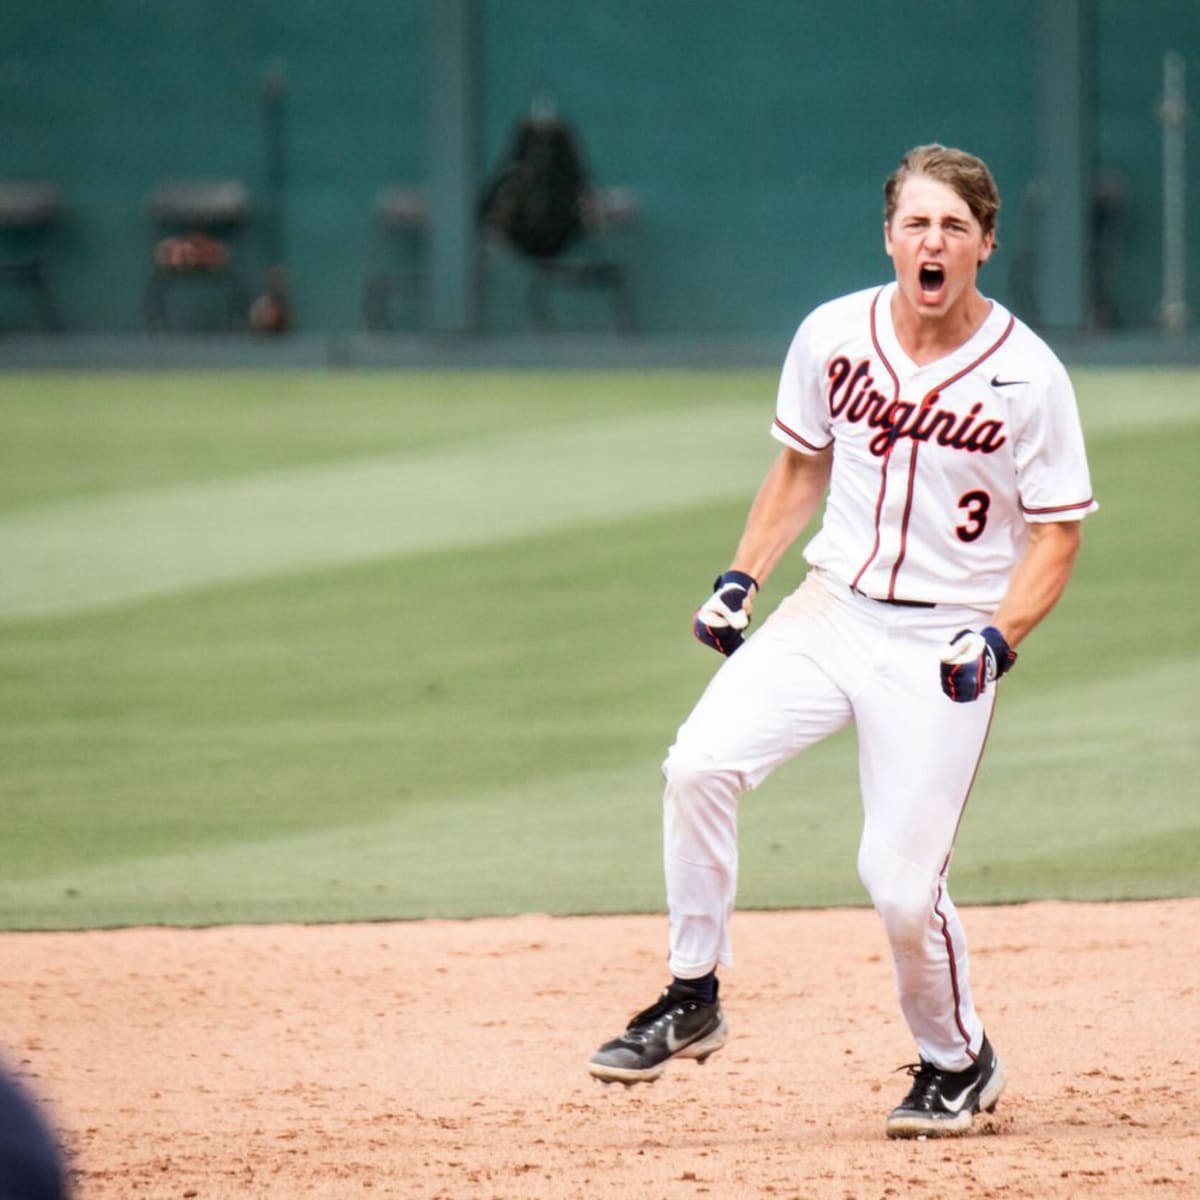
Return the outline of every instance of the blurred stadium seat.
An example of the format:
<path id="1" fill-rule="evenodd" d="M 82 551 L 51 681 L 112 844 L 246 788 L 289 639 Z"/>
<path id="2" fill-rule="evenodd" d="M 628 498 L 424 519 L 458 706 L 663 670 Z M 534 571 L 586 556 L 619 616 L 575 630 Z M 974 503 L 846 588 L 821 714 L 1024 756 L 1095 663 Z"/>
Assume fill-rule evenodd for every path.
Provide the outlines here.
<path id="1" fill-rule="evenodd" d="M 59 310 L 51 286 L 47 263 L 49 234 L 64 218 L 66 207 L 62 191 L 55 183 L 44 181 L 15 181 L 0 181 L 0 234 L 3 238 L 4 250 L 0 262 L 0 285 L 32 291 L 41 328 L 47 331 L 61 330 Z"/>
<path id="2" fill-rule="evenodd" d="M 426 240 L 429 217 L 428 201 L 423 189 L 410 185 L 400 184 L 384 188 L 376 195 L 373 214 L 381 262 L 386 263 L 398 255 L 402 263 L 401 268 L 382 266 L 370 276 L 364 290 L 363 305 L 366 328 L 372 332 L 385 332 L 401 327 L 397 311 L 402 302 L 409 323 L 420 328 L 425 322 L 425 288 L 427 279 Z"/>
<path id="3" fill-rule="evenodd" d="M 550 292 L 556 288 L 603 290 L 609 293 L 615 325 L 622 332 L 633 332 L 636 326 L 628 264 L 623 256 L 615 252 L 609 236 L 633 225 L 637 220 L 639 208 L 636 193 L 628 187 L 592 187 L 585 193 L 583 207 L 585 238 L 578 248 L 567 252 L 563 257 L 531 260 L 532 274 L 529 293 L 530 310 L 535 324 L 540 329 L 551 328 L 553 323 L 549 302 Z"/>
<path id="4" fill-rule="evenodd" d="M 250 303 L 235 260 L 234 239 L 249 222 L 251 209 L 248 191 L 239 180 L 176 180 L 162 183 L 151 195 L 148 207 L 157 232 L 153 265 L 144 296 L 144 316 L 147 329 L 156 333 L 171 329 L 167 293 L 176 284 L 193 281 L 216 281 L 225 291 L 225 329 L 232 330 L 244 326 Z"/>
<path id="5" fill-rule="evenodd" d="M 628 333 L 636 328 L 627 248 L 618 247 L 616 240 L 638 220 L 639 206 L 636 191 L 627 187 L 588 187 L 583 200 L 584 237 L 559 257 L 535 258 L 515 255 L 529 270 L 527 305 L 532 324 L 539 330 L 553 329 L 555 322 L 550 305 L 550 293 L 557 288 L 608 292 L 615 328 Z M 373 211 L 380 262 L 388 263 L 369 275 L 362 298 L 367 331 L 387 332 L 405 328 L 422 328 L 426 325 L 428 272 L 426 241 L 431 217 L 427 195 L 423 189 L 408 183 L 386 186 L 376 196 Z M 499 240 L 491 236 L 489 243 L 498 247 Z"/>

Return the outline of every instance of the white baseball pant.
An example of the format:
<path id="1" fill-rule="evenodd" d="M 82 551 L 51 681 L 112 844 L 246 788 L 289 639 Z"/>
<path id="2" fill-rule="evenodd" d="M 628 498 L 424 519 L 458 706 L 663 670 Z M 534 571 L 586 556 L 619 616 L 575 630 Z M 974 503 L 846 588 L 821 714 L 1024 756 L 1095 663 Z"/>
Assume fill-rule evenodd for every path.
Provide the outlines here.
<path id="1" fill-rule="evenodd" d="M 939 650 L 960 628 L 978 628 L 989 615 L 973 608 L 939 605 L 933 609 L 894 606 L 861 597 L 821 569 L 812 569 L 803 583 L 717 672 L 678 734 L 665 762 L 664 851 L 672 974 L 691 979 L 733 959 L 729 930 L 737 883 L 737 806 L 739 793 L 757 787 L 775 767 L 852 721 L 856 723 L 864 820 L 857 870 L 884 925 L 891 946 L 900 1004 L 923 1058 L 948 1071 L 968 1067 L 982 1042 L 982 1026 L 972 1001 L 965 934 L 945 884 L 954 840 L 990 725 L 996 689 L 973 703 L 955 704 L 940 691 Z"/>

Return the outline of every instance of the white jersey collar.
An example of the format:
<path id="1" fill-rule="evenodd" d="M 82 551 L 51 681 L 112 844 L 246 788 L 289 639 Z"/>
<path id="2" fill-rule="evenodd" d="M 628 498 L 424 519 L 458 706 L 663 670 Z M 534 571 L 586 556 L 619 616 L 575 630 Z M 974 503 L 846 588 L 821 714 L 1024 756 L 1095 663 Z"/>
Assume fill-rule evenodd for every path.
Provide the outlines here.
<path id="1" fill-rule="evenodd" d="M 891 302 L 898 285 L 893 281 L 881 287 L 872 303 L 872 328 L 876 347 L 896 376 L 901 379 L 909 379 L 919 373 L 927 372 L 938 377 L 952 377 L 964 367 L 983 357 L 1002 339 L 1011 322 L 1011 315 L 1005 307 L 988 297 L 984 297 L 991 306 L 989 313 L 980 327 L 968 340 L 944 357 L 919 366 L 904 351 L 895 332 L 891 312 Z"/>

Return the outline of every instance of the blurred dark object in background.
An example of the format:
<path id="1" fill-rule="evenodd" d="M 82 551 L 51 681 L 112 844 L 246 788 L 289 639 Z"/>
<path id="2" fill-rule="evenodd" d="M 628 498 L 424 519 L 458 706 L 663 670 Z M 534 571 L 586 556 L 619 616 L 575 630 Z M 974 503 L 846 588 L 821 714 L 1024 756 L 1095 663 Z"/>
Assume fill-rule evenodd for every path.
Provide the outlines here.
<path id="1" fill-rule="evenodd" d="M 1125 325 L 1117 301 L 1120 250 L 1130 207 L 1130 188 L 1127 178 L 1119 172 L 1102 172 L 1095 176 L 1091 189 L 1090 228 L 1090 310 L 1088 315 L 1090 327 L 1097 329 L 1114 329 Z"/>
<path id="2" fill-rule="evenodd" d="M 45 181 L 0 181 L 0 237 L 4 243 L 0 258 L 0 285 L 32 292 L 41 329 L 50 332 L 60 331 L 62 327 L 58 308 L 50 282 L 47 263 L 49 234 L 63 219 L 66 209 L 62 191 L 56 184 Z"/>
<path id="3" fill-rule="evenodd" d="M 278 265 L 267 270 L 264 292 L 255 299 L 251 306 L 249 314 L 249 324 L 252 332 L 276 335 L 287 333 L 291 326 L 291 311 L 288 273 L 284 266 Z"/>
<path id="4" fill-rule="evenodd" d="M 635 332 L 636 323 L 627 265 L 623 260 L 606 252 L 534 260 L 529 296 L 530 309 L 536 328 L 549 329 L 553 324 L 548 295 L 554 287 L 608 291 L 616 329 L 624 332 Z M 632 226 L 637 221 L 639 206 L 636 193 L 629 187 L 588 187 L 582 198 L 582 228 L 588 240 L 598 247 L 613 232 Z"/>
<path id="5" fill-rule="evenodd" d="M 635 325 L 626 263 L 603 243 L 609 231 L 633 223 L 639 207 L 632 189 L 594 187 L 576 131 L 558 113 L 552 100 L 541 94 L 533 101 L 530 114 L 516 124 L 506 153 L 484 189 L 479 206 L 480 221 L 486 231 L 529 263 L 528 307 L 535 329 L 546 330 L 555 325 L 549 305 L 550 292 L 557 287 L 609 293 L 616 328 L 629 333 Z"/>
<path id="6" fill-rule="evenodd" d="M 507 240 L 514 249 L 535 259 L 559 256 L 583 230 L 583 204 L 589 177 L 574 129 L 549 106 L 543 103 L 516 125 L 507 152 L 484 190 L 479 214 L 484 225 Z"/>
<path id="7" fill-rule="evenodd" d="M 245 187 L 239 180 L 179 180 L 162 183 L 150 197 L 150 215 L 161 235 L 155 243 L 154 266 L 144 295 L 144 314 L 147 330 L 164 333 L 172 328 L 167 301 L 168 291 L 181 284 L 199 281 L 217 283 L 226 294 L 222 329 L 232 331 L 243 327 L 248 315 L 248 299 L 235 262 L 233 240 L 250 219 L 250 199 Z"/>
<path id="8" fill-rule="evenodd" d="M 1116 299 L 1122 250 L 1129 237 L 1128 221 L 1131 199 L 1128 180 L 1120 172 L 1100 171 L 1091 182 L 1088 231 L 1087 312 L 1087 329 L 1112 330 L 1126 325 Z M 1026 187 L 1021 197 L 1016 234 L 1009 256 L 1008 285 L 1014 310 L 1023 319 L 1035 327 L 1044 325 L 1037 292 L 1037 247 L 1048 213 L 1047 186 L 1043 180 L 1034 179 Z"/>
<path id="9" fill-rule="evenodd" d="M 380 244 L 378 254 L 387 265 L 371 273 L 364 290 L 363 305 L 366 328 L 372 332 L 390 331 L 402 326 L 424 326 L 426 317 L 424 290 L 427 284 L 426 241 L 429 218 L 428 199 L 423 189 L 404 184 L 385 187 L 376 195 L 373 212 L 374 223 Z M 398 311 L 403 302 L 404 320 Z M 401 259 L 398 264 L 387 262 L 396 258 Z"/>

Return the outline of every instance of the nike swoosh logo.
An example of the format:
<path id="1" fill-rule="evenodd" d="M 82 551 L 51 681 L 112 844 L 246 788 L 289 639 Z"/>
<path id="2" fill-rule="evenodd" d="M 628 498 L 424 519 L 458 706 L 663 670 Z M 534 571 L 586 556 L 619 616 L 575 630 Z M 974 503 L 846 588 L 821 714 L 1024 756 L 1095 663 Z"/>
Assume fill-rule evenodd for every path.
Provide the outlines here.
<path id="1" fill-rule="evenodd" d="M 944 1095 L 941 1099 L 943 1107 L 949 1112 L 956 1114 L 961 1111 L 966 1101 L 971 1094 L 974 1088 L 974 1084 L 968 1085 L 954 1100 Z"/>
<path id="2" fill-rule="evenodd" d="M 1011 380 L 1002 380 L 997 376 L 993 376 L 990 382 L 991 386 L 997 388 L 1005 387 L 1009 386 L 1026 384 L 1030 381 L 1017 379 Z"/>
<path id="3" fill-rule="evenodd" d="M 666 1040 L 667 1046 L 671 1054 L 675 1054 L 681 1049 L 685 1047 L 688 1043 L 679 1040 L 675 1035 L 673 1024 L 668 1024 L 666 1031 Z"/>

